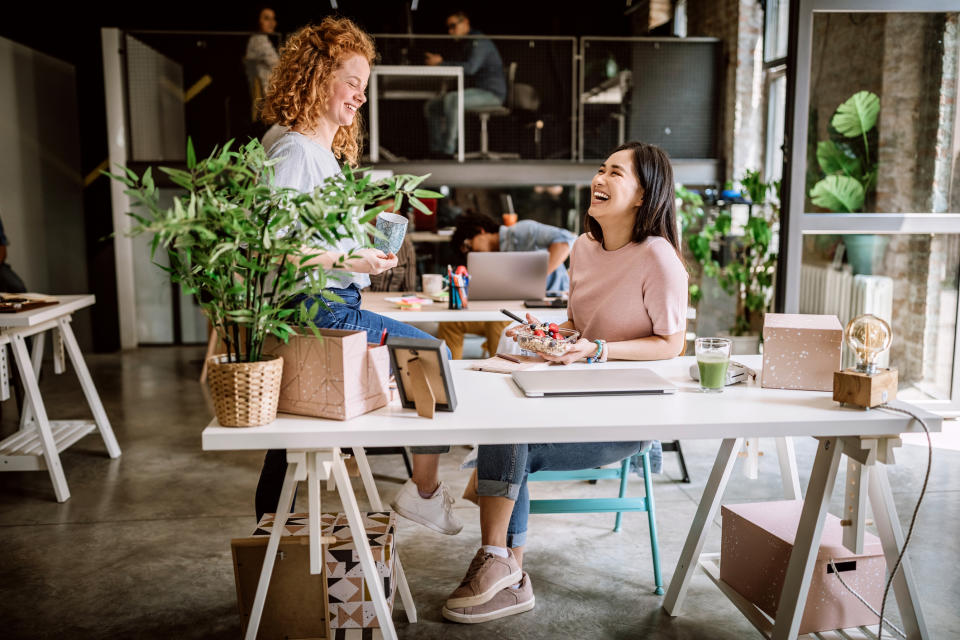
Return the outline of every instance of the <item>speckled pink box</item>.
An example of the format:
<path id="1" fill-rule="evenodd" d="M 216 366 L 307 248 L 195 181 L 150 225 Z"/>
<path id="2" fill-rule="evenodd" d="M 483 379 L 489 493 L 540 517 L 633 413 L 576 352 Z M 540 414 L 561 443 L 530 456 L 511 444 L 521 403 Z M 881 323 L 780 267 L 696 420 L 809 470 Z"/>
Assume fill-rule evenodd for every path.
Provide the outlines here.
<path id="1" fill-rule="evenodd" d="M 776 501 L 722 506 L 721 579 L 770 616 L 775 616 L 803 505 L 802 501 Z M 864 597 L 866 601 L 879 610 L 886 577 L 886 566 L 879 539 L 869 533 L 865 533 L 864 554 L 854 555 L 842 545 L 842 528 L 838 517 L 827 514 L 810 588 L 798 635 L 816 632 L 876 624 L 879 619 L 844 587 L 827 563 L 832 558 L 845 583 Z"/>
<path id="2" fill-rule="evenodd" d="M 822 391 L 833 391 L 833 373 L 841 369 L 843 328 L 835 315 L 787 314 L 767 313 L 764 318 L 763 335 L 763 356 L 762 387 Z"/>

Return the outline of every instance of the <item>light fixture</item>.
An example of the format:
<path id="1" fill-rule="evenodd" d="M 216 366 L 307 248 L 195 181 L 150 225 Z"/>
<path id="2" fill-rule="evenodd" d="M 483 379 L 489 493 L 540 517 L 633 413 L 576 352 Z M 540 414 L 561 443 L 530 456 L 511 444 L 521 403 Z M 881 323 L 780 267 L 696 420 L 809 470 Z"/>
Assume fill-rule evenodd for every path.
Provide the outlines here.
<path id="1" fill-rule="evenodd" d="M 846 342 L 856 357 L 856 370 L 861 373 L 872 374 L 877 373 L 876 361 L 879 356 L 889 348 L 892 341 L 892 332 L 887 322 L 871 314 L 866 314 L 858 317 L 849 322 L 844 332 Z"/>
<path id="2" fill-rule="evenodd" d="M 850 404 L 867 409 L 889 402 L 895 398 L 898 384 L 897 370 L 893 368 L 881 368 L 876 365 L 878 357 L 890 348 L 892 341 L 892 333 L 889 323 L 870 313 L 853 318 L 847 325 L 844 331 L 845 341 L 856 357 L 856 367 L 834 373 L 833 399 L 842 404 Z"/>

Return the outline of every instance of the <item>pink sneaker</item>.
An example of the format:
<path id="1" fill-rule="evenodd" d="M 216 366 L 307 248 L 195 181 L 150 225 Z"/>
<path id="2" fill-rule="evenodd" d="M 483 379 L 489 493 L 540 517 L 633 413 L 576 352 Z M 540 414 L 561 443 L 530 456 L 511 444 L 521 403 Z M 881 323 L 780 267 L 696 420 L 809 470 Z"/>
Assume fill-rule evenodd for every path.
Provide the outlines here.
<path id="1" fill-rule="evenodd" d="M 483 604 L 491 600 L 503 589 L 519 582 L 522 577 L 522 571 L 512 551 L 508 548 L 508 557 L 504 558 L 484 551 L 482 546 L 473 559 L 463 580 L 457 589 L 451 595 L 446 602 L 446 606 L 449 610 L 472 607 Z"/>
<path id="2" fill-rule="evenodd" d="M 531 610 L 535 605 L 535 600 L 530 579 L 527 573 L 523 572 L 519 586 L 505 588 L 496 593 L 492 599 L 483 604 L 470 607 L 452 609 L 447 607 L 442 608 L 442 616 L 450 621 L 467 624 L 473 624 L 485 622 Z"/>

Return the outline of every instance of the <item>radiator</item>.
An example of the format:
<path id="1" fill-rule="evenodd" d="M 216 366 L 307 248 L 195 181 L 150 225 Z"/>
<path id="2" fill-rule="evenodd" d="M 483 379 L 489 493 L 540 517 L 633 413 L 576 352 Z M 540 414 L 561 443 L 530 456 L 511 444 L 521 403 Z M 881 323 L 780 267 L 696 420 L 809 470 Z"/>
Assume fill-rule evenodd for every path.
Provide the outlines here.
<path id="1" fill-rule="evenodd" d="M 801 274 L 799 309 L 800 313 L 836 315 L 844 327 L 853 318 L 863 314 L 870 313 L 892 324 L 893 294 L 893 280 L 885 276 L 863 275 L 852 275 L 849 264 L 838 270 L 829 266 L 819 266 L 803 265 Z M 855 358 L 844 343 L 843 367 L 853 366 Z M 889 351 L 878 359 L 877 366 L 889 366 Z"/>

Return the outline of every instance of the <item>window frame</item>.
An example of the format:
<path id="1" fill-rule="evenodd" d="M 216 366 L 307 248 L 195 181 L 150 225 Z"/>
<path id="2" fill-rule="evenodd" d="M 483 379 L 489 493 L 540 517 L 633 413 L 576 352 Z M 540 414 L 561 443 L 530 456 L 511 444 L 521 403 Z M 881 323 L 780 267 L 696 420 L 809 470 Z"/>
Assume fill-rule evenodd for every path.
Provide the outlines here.
<path id="1" fill-rule="evenodd" d="M 780 242 L 780 268 L 778 272 L 776 309 L 789 313 L 797 313 L 799 308 L 800 275 L 802 263 L 803 236 L 823 234 L 960 234 L 960 213 L 879 213 L 825 214 L 804 212 L 805 195 L 804 190 L 807 162 L 807 147 L 813 36 L 813 17 L 815 13 L 952 13 L 959 11 L 956 3 L 949 0 L 915 0 L 908 7 L 896 0 L 797 0 L 791 3 L 787 64 L 787 104 L 783 177 L 783 205 Z M 956 328 L 949 400 L 932 400 L 915 403 L 924 408 L 948 416 L 960 416 L 960 302 L 958 302 Z"/>

